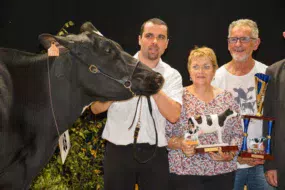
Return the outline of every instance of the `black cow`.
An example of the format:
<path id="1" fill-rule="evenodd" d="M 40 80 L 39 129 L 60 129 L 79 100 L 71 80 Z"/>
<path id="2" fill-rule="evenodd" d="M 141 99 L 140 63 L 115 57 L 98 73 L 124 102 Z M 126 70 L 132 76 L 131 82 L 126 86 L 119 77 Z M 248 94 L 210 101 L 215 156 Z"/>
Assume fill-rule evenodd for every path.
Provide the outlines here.
<path id="1" fill-rule="evenodd" d="M 45 47 L 49 47 L 53 40 L 60 48 L 60 57 L 49 57 L 45 54 L 34 54 L 11 49 L 0 48 L 0 90 L 1 118 L 0 129 L 0 189 L 28 189 L 32 181 L 48 162 L 58 144 L 58 135 L 65 131 L 79 116 L 84 106 L 95 100 L 105 101 L 110 100 L 123 100 L 128 99 L 135 95 L 150 95 L 156 93 L 161 87 L 164 81 L 161 75 L 153 71 L 139 62 L 121 49 L 119 45 L 113 41 L 99 35 L 91 23 L 84 23 L 81 28 L 81 35 L 69 35 L 65 37 L 54 36 L 47 34 L 40 35 L 39 39 Z"/>

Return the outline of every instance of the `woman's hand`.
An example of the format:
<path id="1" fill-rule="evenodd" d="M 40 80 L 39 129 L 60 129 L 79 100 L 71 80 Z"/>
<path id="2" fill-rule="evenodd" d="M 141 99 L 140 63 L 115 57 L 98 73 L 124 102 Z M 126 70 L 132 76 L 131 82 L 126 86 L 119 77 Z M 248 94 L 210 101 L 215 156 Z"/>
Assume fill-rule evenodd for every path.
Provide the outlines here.
<path id="1" fill-rule="evenodd" d="M 209 152 L 209 154 L 212 159 L 216 161 L 230 161 L 235 157 L 236 153 L 237 152 L 222 152 L 222 150 L 223 149 L 219 148 L 218 152 Z"/>
<path id="2" fill-rule="evenodd" d="M 181 148 L 182 152 L 186 155 L 185 156 L 189 157 L 194 155 L 196 153 L 195 148 L 197 145 L 189 142 L 189 140 L 182 140 L 181 143 Z"/>
<path id="3" fill-rule="evenodd" d="M 168 147 L 175 150 L 179 149 L 180 150 L 184 153 L 187 157 L 192 156 L 194 155 L 196 151 L 195 150 L 196 145 L 197 147 L 197 142 L 193 142 L 193 141 L 186 140 L 182 137 L 171 137 L 171 138 L 168 142 Z"/>

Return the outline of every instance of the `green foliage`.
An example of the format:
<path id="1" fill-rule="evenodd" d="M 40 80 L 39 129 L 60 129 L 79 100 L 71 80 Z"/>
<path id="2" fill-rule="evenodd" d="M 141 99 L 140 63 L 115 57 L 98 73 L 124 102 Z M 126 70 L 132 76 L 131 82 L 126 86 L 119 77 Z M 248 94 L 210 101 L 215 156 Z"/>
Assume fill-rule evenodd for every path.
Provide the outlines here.
<path id="1" fill-rule="evenodd" d="M 40 174 L 34 181 L 31 188 L 34 189 L 50 189 L 54 190 L 65 189 L 94 189 L 99 190 L 103 189 L 103 169 L 102 162 L 104 154 L 105 148 L 105 141 L 101 138 L 101 134 L 106 121 L 106 119 L 99 121 L 90 120 L 86 120 L 86 117 L 82 117 L 77 119 L 77 120 L 69 131 L 70 135 L 71 144 L 71 148 L 69 153 L 63 166 L 62 164 L 59 149 L 56 150 L 50 161 Z"/>

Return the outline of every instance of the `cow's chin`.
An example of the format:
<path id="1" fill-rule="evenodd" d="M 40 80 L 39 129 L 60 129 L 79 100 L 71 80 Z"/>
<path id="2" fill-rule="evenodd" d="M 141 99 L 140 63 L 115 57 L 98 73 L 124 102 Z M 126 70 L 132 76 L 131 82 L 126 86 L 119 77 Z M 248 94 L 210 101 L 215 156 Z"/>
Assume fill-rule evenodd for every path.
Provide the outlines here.
<path id="1" fill-rule="evenodd" d="M 136 95 L 141 96 L 139 95 L 146 96 L 150 96 L 156 94 L 160 89 L 159 87 L 157 90 L 145 91 L 138 91 L 137 90 Z"/>
<path id="2" fill-rule="evenodd" d="M 153 95 L 157 93 L 162 89 L 163 83 L 150 83 L 145 85 L 147 86 L 143 88 L 140 88 L 145 90 L 134 90 L 135 94 L 138 95 L 149 96 Z"/>
<path id="3" fill-rule="evenodd" d="M 132 91 L 135 92 L 136 95 L 150 96 L 157 93 L 162 88 L 164 83 L 164 79 L 161 74 L 157 73 L 155 75 L 151 75 L 146 77 L 143 79 L 135 81 L 133 81 L 133 86 L 134 86 L 138 88 L 132 88 Z"/>
<path id="4" fill-rule="evenodd" d="M 111 95 L 98 96 L 98 95 L 94 97 L 95 101 L 99 101 L 103 102 L 110 101 L 118 101 L 127 100 L 133 97 L 132 93 L 127 93 L 124 95 L 119 95 L 109 96 Z"/>
<path id="5" fill-rule="evenodd" d="M 107 95 L 102 96 L 98 95 L 97 95 L 94 97 L 95 101 L 99 101 L 103 102 L 110 101 L 121 101 L 130 99 L 136 96 L 150 96 L 157 93 L 160 89 L 160 88 L 155 89 L 157 90 L 142 91 L 138 90 L 138 91 L 133 90 L 132 89 L 133 93 L 131 91 L 125 92 L 127 93 L 123 95 L 119 95 L 117 94 L 113 96 Z"/>

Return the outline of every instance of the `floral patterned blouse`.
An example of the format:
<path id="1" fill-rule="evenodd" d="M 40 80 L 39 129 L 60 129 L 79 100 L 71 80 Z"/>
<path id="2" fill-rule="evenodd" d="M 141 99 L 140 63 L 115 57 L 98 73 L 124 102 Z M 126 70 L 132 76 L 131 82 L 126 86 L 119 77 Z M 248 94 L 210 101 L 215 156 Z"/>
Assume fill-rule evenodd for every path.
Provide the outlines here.
<path id="1" fill-rule="evenodd" d="M 239 108 L 233 98 L 231 93 L 227 91 L 224 91 L 216 96 L 214 99 L 207 103 L 200 100 L 189 92 L 185 86 L 183 93 L 183 102 L 181 115 L 179 120 L 175 124 L 167 123 L 166 131 L 166 135 L 168 140 L 174 136 L 183 136 L 185 132 L 189 131 L 188 126 L 188 120 L 191 116 L 200 115 L 218 114 L 223 112 L 229 108 L 235 112 L 240 113 Z M 175 150 L 169 149 L 168 157 L 169 157 L 170 172 L 180 175 L 196 175 L 209 176 L 221 174 L 230 172 L 235 171 L 237 167 L 236 160 L 237 156 L 231 161 L 216 161 L 212 160 L 208 153 L 197 153 L 190 157 L 186 157 L 181 150 Z M 223 132 L 222 137 L 223 142 L 228 143 L 232 145 L 237 145 L 241 147 L 243 131 L 242 129 L 240 117 L 233 117 L 226 122 L 224 128 Z M 213 133 L 203 134 L 199 136 L 199 142 L 202 144 L 211 144 L 218 143 L 218 137 L 216 132 Z"/>

